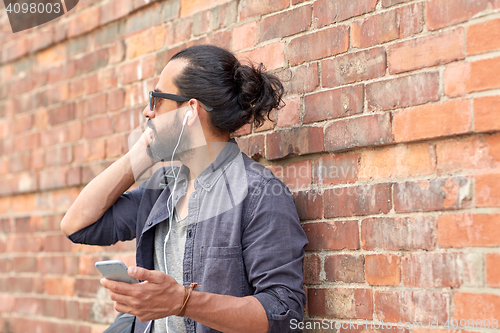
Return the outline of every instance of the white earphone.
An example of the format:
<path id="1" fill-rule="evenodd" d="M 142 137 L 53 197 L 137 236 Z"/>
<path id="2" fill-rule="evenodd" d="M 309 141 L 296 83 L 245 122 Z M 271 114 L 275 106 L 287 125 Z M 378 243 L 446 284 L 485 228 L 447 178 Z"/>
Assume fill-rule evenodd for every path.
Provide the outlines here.
<path id="1" fill-rule="evenodd" d="M 193 115 L 193 112 L 191 110 L 187 111 L 187 112 L 183 121 L 182 127 L 183 125 L 184 127 L 189 117 Z"/>

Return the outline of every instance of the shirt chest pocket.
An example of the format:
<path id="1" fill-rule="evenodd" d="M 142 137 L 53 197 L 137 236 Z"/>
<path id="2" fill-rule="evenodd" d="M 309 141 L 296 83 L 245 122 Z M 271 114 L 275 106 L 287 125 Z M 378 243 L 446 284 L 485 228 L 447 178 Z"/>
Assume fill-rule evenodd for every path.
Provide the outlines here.
<path id="1" fill-rule="evenodd" d="M 201 278 L 203 289 L 202 291 L 235 296 L 243 296 L 243 287 L 242 283 L 244 275 L 242 251 L 240 246 L 216 247 L 207 246 L 201 248 L 201 256 L 202 260 L 201 271 Z"/>
<path id="2" fill-rule="evenodd" d="M 203 246 L 201 249 L 201 256 L 202 260 L 207 259 L 228 259 L 241 258 L 242 254 L 240 246 L 215 247 L 211 246 Z"/>

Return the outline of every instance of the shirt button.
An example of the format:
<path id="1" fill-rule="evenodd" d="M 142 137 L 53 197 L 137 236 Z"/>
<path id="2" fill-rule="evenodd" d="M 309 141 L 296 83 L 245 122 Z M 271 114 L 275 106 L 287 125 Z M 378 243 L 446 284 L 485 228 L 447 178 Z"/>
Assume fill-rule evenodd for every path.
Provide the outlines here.
<path id="1" fill-rule="evenodd" d="M 188 324 L 191 324 L 192 322 L 192 321 L 189 317 L 187 320 Z"/>
<path id="2" fill-rule="evenodd" d="M 192 237 L 192 231 L 188 231 L 187 235 L 189 239 L 190 238 Z"/>
<path id="3" fill-rule="evenodd" d="M 150 220 L 147 224 L 149 225 L 147 226 L 151 226 L 152 224 L 152 222 Z"/>
<path id="4" fill-rule="evenodd" d="M 197 197 L 197 193 L 194 193 L 193 197 L 194 195 L 195 199 Z"/>
<path id="5" fill-rule="evenodd" d="M 185 273 L 184 277 L 186 281 L 189 281 L 189 274 L 187 273 Z"/>

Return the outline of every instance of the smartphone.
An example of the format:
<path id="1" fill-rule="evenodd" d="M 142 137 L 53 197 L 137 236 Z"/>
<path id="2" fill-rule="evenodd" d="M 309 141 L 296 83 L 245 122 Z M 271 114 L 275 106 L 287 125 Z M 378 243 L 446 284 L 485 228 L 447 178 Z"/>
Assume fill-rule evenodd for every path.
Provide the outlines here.
<path id="1" fill-rule="evenodd" d="M 123 262 L 119 260 L 109 260 L 107 261 L 99 261 L 95 263 L 96 268 L 100 271 L 103 276 L 108 279 L 120 282 L 124 282 L 133 284 L 134 283 L 138 283 L 140 281 L 128 275 L 127 268 Z"/>

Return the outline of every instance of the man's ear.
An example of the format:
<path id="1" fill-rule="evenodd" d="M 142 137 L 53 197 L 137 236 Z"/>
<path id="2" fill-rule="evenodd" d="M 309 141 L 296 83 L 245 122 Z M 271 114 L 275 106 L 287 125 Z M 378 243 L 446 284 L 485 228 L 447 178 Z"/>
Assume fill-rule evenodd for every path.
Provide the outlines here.
<path id="1" fill-rule="evenodd" d="M 186 124 L 188 126 L 192 126 L 197 119 L 199 119 L 199 114 L 201 106 L 199 102 L 197 100 L 193 99 L 192 98 L 189 102 L 189 104 L 187 112 L 191 111 L 192 113 L 188 118 Z"/>

